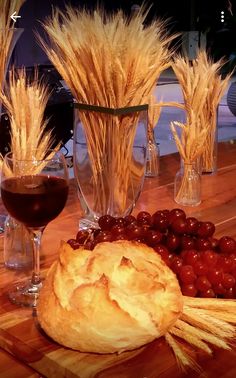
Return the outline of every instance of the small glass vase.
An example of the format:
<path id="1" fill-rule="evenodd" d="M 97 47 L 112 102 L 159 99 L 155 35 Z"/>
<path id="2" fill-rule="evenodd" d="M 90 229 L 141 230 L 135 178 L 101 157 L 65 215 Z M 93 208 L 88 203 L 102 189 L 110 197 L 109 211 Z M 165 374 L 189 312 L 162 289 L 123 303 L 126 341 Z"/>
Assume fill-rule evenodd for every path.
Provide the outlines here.
<path id="1" fill-rule="evenodd" d="M 180 170 L 176 174 L 174 182 L 174 201 L 180 205 L 187 206 L 198 206 L 201 202 L 201 176 L 196 168 L 196 163 L 182 163 Z"/>
<path id="2" fill-rule="evenodd" d="M 74 115 L 73 160 L 74 172 L 78 187 L 78 195 L 83 213 L 83 217 L 80 221 L 79 226 L 81 228 L 96 227 L 100 216 L 107 214 L 117 217 L 122 217 L 131 213 L 141 192 L 144 180 L 146 163 L 147 133 L 147 105 L 133 106 L 134 107 L 114 109 L 84 104 L 75 104 Z"/>
<path id="3" fill-rule="evenodd" d="M 159 163 L 160 153 L 158 145 L 156 142 L 153 128 L 148 128 L 148 135 L 147 154 L 146 168 L 145 175 L 147 177 L 157 177 L 159 174 Z"/>
<path id="4" fill-rule="evenodd" d="M 27 270 L 32 269 L 33 263 L 33 246 L 31 236 L 29 232 L 24 225 L 20 223 L 10 216 L 8 215 L 5 222 L 4 237 L 4 263 L 6 267 L 10 269 L 21 270 Z"/>

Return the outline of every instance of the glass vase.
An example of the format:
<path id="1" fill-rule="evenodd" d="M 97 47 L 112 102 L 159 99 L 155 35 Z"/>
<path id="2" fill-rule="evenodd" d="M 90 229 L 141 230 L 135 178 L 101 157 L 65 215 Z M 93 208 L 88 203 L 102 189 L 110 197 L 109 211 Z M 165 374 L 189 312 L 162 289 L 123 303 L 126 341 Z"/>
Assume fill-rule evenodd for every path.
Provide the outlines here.
<path id="1" fill-rule="evenodd" d="M 20 223 L 10 216 L 8 215 L 6 218 L 4 230 L 4 263 L 7 268 L 12 269 L 21 270 L 25 270 L 32 269 L 33 259 L 33 246 L 31 236 L 30 234 L 23 224 Z"/>
<path id="2" fill-rule="evenodd" d="M 157 177 L 159 174 L 159 163 L 160 153 L 158 145 L 156 142 L 153 128 L 148 127 L 148 134 L 147 153 L 146 169 L 145 176 L 148 177 Z"/>
<path id="3" fill-rule="evenodd" d="M 180 205 L 187 206 L 198 206 L 201 202 L 201 176 L 196 168 L 196 163 L 183 163 L 180 168 L 180 169 L 176 174 L 174 182 L 174 201 Z"/>
<path id="4" fill-rule="evenodd" d="M 75 104 L 74 117 L 73 155 L 74 171 L 78 187 L 78 195 L 83 212 L 83 217 L 80 221 L 79 228 L 96 227 L 98 218 L 103 215 L 107 214 L 117 217 L 122 217 L 131 213 L 141 192 L 145 174 L 146 158 L 147 136 L 147 105 L 133 106 L 134 107 L 114 109 L 82 104 Z"/>

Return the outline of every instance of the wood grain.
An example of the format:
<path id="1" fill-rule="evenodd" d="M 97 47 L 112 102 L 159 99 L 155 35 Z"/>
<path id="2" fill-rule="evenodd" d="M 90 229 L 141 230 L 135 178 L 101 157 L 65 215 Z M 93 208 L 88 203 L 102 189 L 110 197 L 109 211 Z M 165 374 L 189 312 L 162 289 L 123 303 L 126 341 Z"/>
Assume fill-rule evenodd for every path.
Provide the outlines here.
<path id="1" fill-rule="evenodd" d="M 49 339 L 39 327 L 36 314 L 29 309 L 17 307 L 9 302 L 7 296 L 7 289 L 10 283 L 28 276 L 30 272 L 16 272 L 5 269 L 3 262 L 3 238 L 0 238 L 0 346 L 2 350 L 0 354 L 0 370 L 7 377 L 28 377 L 36 378 L 42 375 L 46 377 L 115 378 L 168 378 L 195 377 L 200 376 L 191 372 L 184 373 L 179 370 L 172 352 L 162 338 L 140 349 L 118 355 L 100 355 L 80 353 L 61 347 L 53 341 Z M 216 236 L 229 235 L 236 237 L 236 144 L 222 143 L 219 146 L 219 168 L 217 174 L 202 176 L 202 203 L 197 207 L 183 207 L 188 216 L 195 216 L 200 219 L 213 221 L 217 226 Z M 78 223 L 81 212 L 77 196 L 75 183 L 72 179 L 67 205 L 59 217 L 47 226 L 43 239 L 43 247 L 41 259 L 42 271 L 46 270 L 57 257 L 58 249 L 61 240 L 66 240 L 75 236 L 78 228 Z M 136 205 L 134 213 L 143 210 L 153 212 L 159 209 L 179 207 L 173 200 L 173 182 L 174 176 L 179 166 L 178 155 L 174 154 L 161 158 L 161 175 L 156 179 L 146 179 L 142 193 Z M 231 378 L 236 376 L 236 349 L 229 352 L 216 349 L 212 358 L 198 352 L 195 357 L 209 378 L 222 377 Z"/>

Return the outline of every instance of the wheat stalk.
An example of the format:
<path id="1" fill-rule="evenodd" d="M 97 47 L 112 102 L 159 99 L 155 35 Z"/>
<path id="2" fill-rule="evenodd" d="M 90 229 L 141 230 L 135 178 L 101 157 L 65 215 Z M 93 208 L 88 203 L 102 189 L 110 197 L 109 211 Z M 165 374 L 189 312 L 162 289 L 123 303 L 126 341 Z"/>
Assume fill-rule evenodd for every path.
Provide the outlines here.
<path id="1" fill-rule="evenodd" d="M 189 367 L 199 372 L 200 368 L 192 358 L 186 348 L 174 338 L 185 341 L 190 345 L 211 355 L 213 351 L 209 344 L 213 346 L 229 350 L 234 339 L 236 330 L 236 300 L 229 300 L 219 299 L 183 297 L 184 301 L 183 313 L 165 337 L 167 342 L 172 348 L 179 364 L 184 369 Z"/>
<path id="2" fill-rule="evenodd" d="M 148 10 L 143 8 L 139 13 L 128 19 L 121 10 L 108 16 L 103 10 L 98 8 L 90 12 L 83 10 L 67 7 L 65 12 L 55 9 L 52 17 L 47 20 L 43 25 L 50 42 L 43 41 L 39 36 L 40 42 L 52 62 L 62 76 L 77 102 L 116 109 L 139 105 L 147 103 L 151 92 L 162 71 L 169 66 L 173 51 L 170 47 L 170 43 L 177 35 L 167 35 L 166 28 L 166 22 L 157 19 L 149 26 L 143 26 Z M 132 149 L 138 121 L 137 113 L 132 116 L 112 117 L 95 113 L 91 115 L 85 112 L 79 112 L 78 116 L 82 121 L 84 127 L 92 169 L 92 174 L 95 187 L 94 193 L 95 212 L 107 214 L 113 203 L 118 210 L 118 214 L 122 215 L 127 205 L 127 188 L 132 185 L 131 170 Z"/>
<path id="3" fill-rule="evenodd" d="M 38 160 L 42 160 L 50 147 L 52 146 L 53 140 L 51 133 L 51 131 L 46 131 L 47 120 L 44 120 L 44 114 L 47 102 L 50 95 L 45 85 L 43 85 L 38 79 L 37 71 L 34 79 L 31 83 L 27 79 L 25 69 L 19 70 L 17 73 L 14 69 L 10 71 L 9 80 L 9 84 L 5 91 L 0 93 L 0 98 L 4 105 L 9 116 L 11 131 L 11 141 L 10 145 L 13 158 L 19 160 L 32 160 L 32 155 Z M 29 163 L 28 172 L 23 172 L 29 174 L 40 168 L 36 167 Z"/>

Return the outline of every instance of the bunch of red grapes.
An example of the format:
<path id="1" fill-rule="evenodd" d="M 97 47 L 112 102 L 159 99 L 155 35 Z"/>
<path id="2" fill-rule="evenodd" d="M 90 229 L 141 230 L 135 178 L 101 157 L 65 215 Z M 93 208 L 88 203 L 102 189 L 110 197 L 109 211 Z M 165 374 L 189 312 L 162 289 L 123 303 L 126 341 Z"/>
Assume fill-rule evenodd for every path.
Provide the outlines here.
<path id="1" fill-rule="evenodd" d="M 119 240 L 133 240 L 147 245 L 153 248 L 173 271 L 177 275 L 183 295 L 213 298 L 215 297 L 224 298 L 236 298 L 236 240 L 228 236 L 224 236 L 219 239 L 214 238 L 215 226 L 211 221 L 200 221 L 193 217 L 187 217 L 184 211 L 180 209 L 174 209 L 170 210 L 161 210 L 157 211 L 152 215 L 145 211 L 139 212 L 137 216 L 129 215 L 123 218 L 115 218 L 109 215 L 101 216 L 98 221 L 99 229 L 81 230 L 77 232 L 76 239 L 71 239 L 67 242 L 75 249 L 83 245 L 86 249 L 93 250 L 96 244 L 103 242 Z"/>

